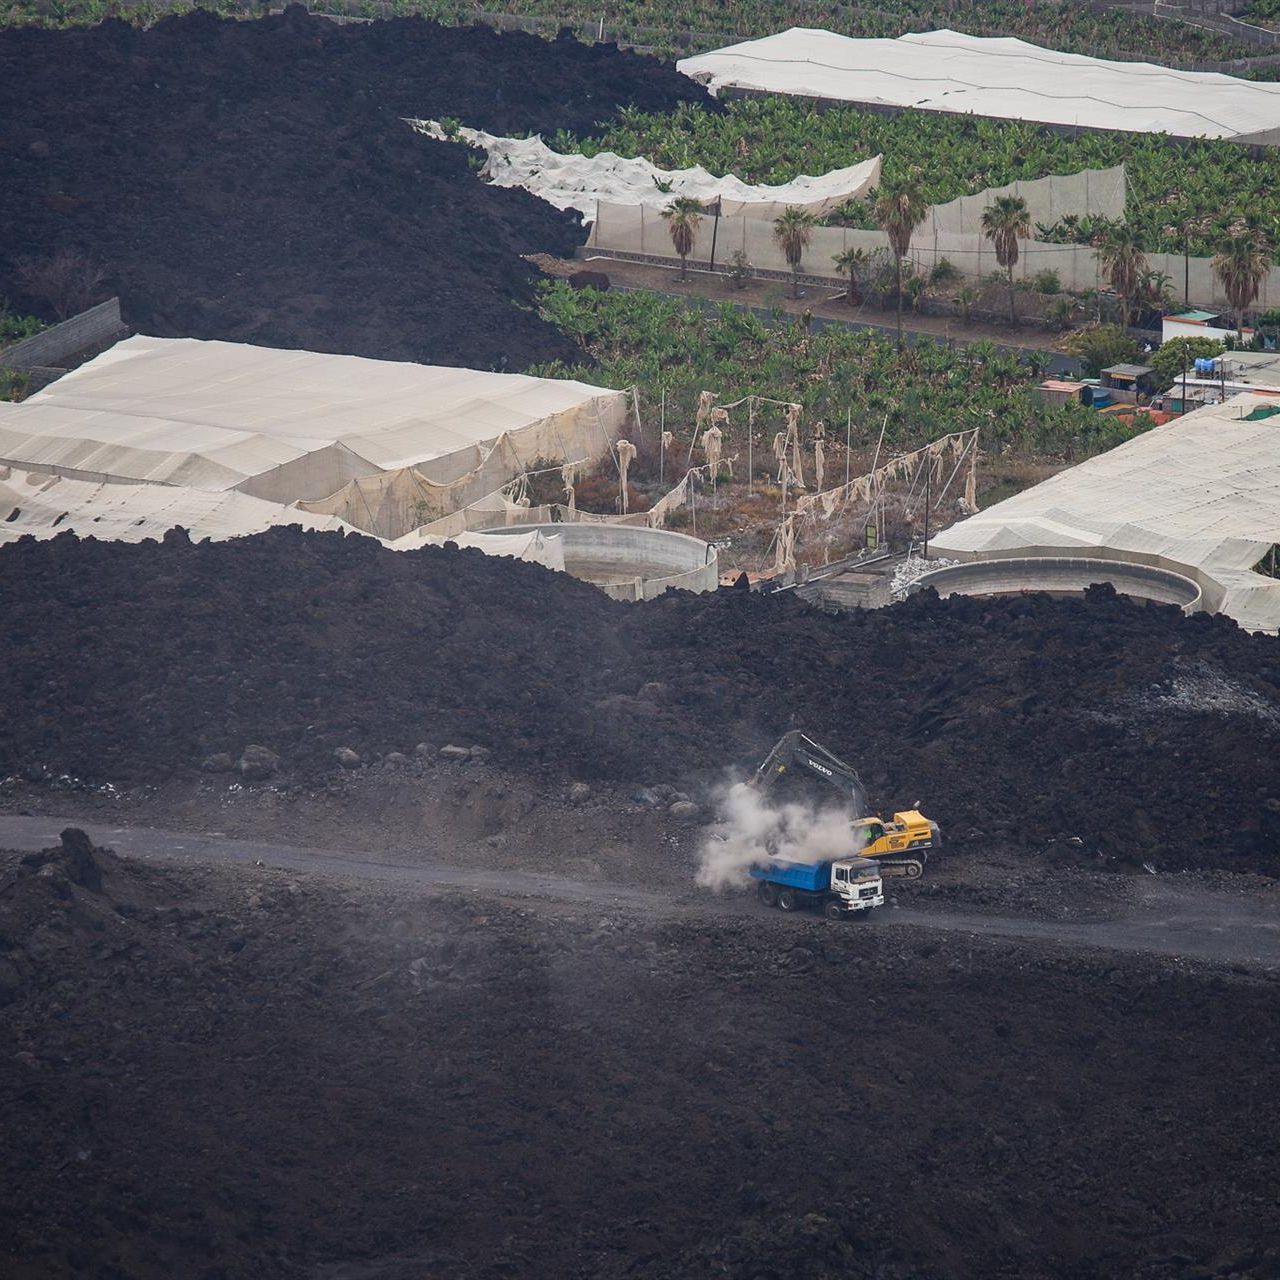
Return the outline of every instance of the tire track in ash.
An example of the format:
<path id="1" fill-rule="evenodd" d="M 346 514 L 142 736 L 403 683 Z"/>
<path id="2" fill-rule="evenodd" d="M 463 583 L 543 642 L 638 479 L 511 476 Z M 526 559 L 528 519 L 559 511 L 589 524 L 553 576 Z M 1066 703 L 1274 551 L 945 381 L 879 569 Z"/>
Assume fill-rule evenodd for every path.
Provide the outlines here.
<path id="1" fill-rule="evenodd" d="M 35 850 L 56 846 L 61 831 L 70 825 L 83 828 L 94 842 L 125 856 L 151 862 L 254 866 L 258 864 L 348 879 L 467 889 L 508 897 L 535 897 L 669 913 L 699 911 L 698 899 L 609 883 L 583 881 L 541 873 L 457 867 L 438 863 L 407 864 L 389 861 L 364 851 L 346 853 L 233 838 L 217 833 L 183 833 L 150 828 L 124 828 L 67 818 L 1 815 L 0 849 Z M 1163 884 L 1148 895 L 1148 901 L 1127 918 L 1093 922 L 1058 921 L 915 909 L 884 911 L 867 923 L 876 928 L 912 927 L 1085 948 L 1102 948 L 1228 963 L 1269 972 L 1280 972 L 1280 913 L 1201 889 L 1183 892 Z M 704 900 L 703 914 L 764 912 L 751 898 Z"/>

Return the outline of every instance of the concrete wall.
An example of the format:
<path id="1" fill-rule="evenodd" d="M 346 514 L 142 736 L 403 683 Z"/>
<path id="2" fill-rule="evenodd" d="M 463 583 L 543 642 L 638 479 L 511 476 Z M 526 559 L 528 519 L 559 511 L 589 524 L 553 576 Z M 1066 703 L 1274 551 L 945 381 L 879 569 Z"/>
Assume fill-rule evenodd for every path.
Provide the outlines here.
<path id="1" fill-rule="evenodd" d="M 718 589 L 718 561 L 715 549 L 701 540 L 676 532 L 613 524 L 552 523 L 483 530 L 484 535 L 496 537 L 537 531 L 562 538 L 567 572 L 599 586 L 614 598 L 625 600 L 652 599 L 671 588 L 700 592 Z"/>
<path id="2" fill-rule="evenodd" d="M 931 586 L 943 596 L 954 594 L 981 596 L 1043 590 L 1052 594 L 1078 594 L 1094 583 L 1110 582 L 1120 594 L 1154 602 L 1177 605 L 1189 614 L 1202 606 L 1200 587 L 1193 580 L 1163 568 L 1124 561 L 1078 557 L 1013 557 L 973 561 L 939 568 L 922 576 L 909 588 L 909 593 Z"/>
<path id="3" fill-rule="evenodd" d="M 119 298 L 112 298 L 34 336 L 0 351 L 0 368 L 18 370 L 41 369 L 65 369 L 72 358 L 87 349 L 106 344 L 126 335 L 128 331 L 121 318 Z"/>
<path id="4" fill-rule="evenodd" d="M 767 220 L 706 216 L 699 225 L 688 264 L 694 268 L 710 266 L 713 242 L 717 269 L 728 268 L 735 251 L 744 251 L 754 270 L 790 278 L 790 268 L 773 238 L 773 223 Z M 666 223 L 657 210 L 599 202 L 587 244 L 588 251 L 600 254 L 640 255 L 678 264 Z M 907 258 L 919 272 L 927 273 L 945 257 L 967 280 L 980 280 L 993 273 L 1002 273 L 991 241 L 980 235 L 928 231 L 922 227 L 915 235 Z M 1023 281 L 1043 271 L 1056 271 L 1064 291 L 1079 293 L 1106 287 L 1093 247 L 1023 240 L 1013 278 Z M 887 237 L 880 231 L 816 226 L 800 263 L 801 278 L 829 282 L 836 289 L 846 281 L 834 269 L 833 258 L 848 248 L 861 248 L 870 254 L 890 252 Z M 1229 304 L 1213 272 L 1211 259 L 1164 253 L 1148 253 L 1148 268 L 1169 275 L 1174 296 L 1190 306 L 1223 311 Z M 1259 311 L 1280 307 L 1280 264 L 1272 267 L 1253 309 Z"/>

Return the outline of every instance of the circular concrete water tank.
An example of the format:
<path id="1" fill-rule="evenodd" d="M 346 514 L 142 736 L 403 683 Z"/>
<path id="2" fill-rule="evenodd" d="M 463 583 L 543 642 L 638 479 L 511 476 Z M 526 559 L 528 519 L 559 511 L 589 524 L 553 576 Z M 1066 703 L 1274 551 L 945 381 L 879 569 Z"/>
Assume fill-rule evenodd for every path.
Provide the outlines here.
<path id="1" fill-rule="evenodd" d="M 1062 596 L 1079 594 L 1092 584 L 1110 583 L 1118 593 L 1138 600 L 1177 605 L 1187 614 L 1199 609 L 1201 594 L 1199 586 L 1189 578 L 1166 569 L 1123 561 L 1085 558 L 1026 557 L 990 559 L 940 567 L 921 576 L 908 589 L 909 594 L 930 586 L 942 596 L 952 595 L 989 596 L 1035 591 Z"/>
<path id="2" fill-rule="evenodd" d="M 588 522 L 564 522 L 545 524 L 529 524 L 483 530 L 485 536 L 515 535 L 537 531 L 562 540 L 566 572 L 601 588 L 613 598 L 625 600 L 652 599 L 671 588 L 699 592 L 718 589 L 718 562 L 715 548 L 697 538 L 670 531 L 639 526 Z"/>

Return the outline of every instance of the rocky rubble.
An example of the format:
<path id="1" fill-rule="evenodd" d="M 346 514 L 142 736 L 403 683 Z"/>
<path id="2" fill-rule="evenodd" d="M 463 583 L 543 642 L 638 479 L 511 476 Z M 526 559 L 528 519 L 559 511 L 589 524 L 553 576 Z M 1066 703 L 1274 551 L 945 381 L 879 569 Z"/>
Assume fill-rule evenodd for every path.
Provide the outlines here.
<path id="1" fill-rule="evenodd" d="M 1033 850 L 1063 864 L 1210 867 L 1275 874 L 1280 866 L 1280 720 L 1257 711 L 1280 707 L 1280 640 L 1245 634 L 1227 620 L 1131 604 L 1104 590 L 1077 601 L 1030 597 L 991 602 L 920 595 L 895 608 L 833 617 L 784 597 L 729 591 L 710 596 L 674 594 L 640 607 L 615 603 L 584 583 L 524 563 L 450 548 L 391 553 L 367 539 L 283 529 L 227 543 L 103 544 L 67 536 L 0 549 L 0 720 L 0 774 L 71 775 L 115 786 L 191 776 L 221 757 L 236 759 L 241 786 L 317 780 L 345 769 L 335 750 L 372 761 L 440 742 L 438 758 L 522 771 L 554 788 L 598 781 L 637 787 L 638 803 L 688 819 L 712 809 L 731 768 L 750 769 L 784 730 L 797 725 L 859 766 L 876 807 L 893 810 L 923 800 L 952 853 L 981 856 L 991 844 Z M 1203 705 L 1167 695 L 1183 675 L 1210 670 L 1240 696 Z"/>
<path id="2" fill-rule="evenodd" d="M 898 929 L 829 928 L 821 919 L 648 915 L 612 907 L 424 895 L 406 884 L 367 889 L 265 868 L 178 869 L 118 859 L 68 833 L 62 847 L 28 860 L 0 852 L 0 972 L 4 978 L 0 1272 L 17 1280 L 76 1275 L 243 1280 L 415 1280 L 435 1274 L 463 1280 L 961 1280 L 1061 1280 L 1061 1276 L 1280 1280 L 1274 1225 L 1277 1009 L 1275 979 L 1174 962 Z M 88 858 L 102 873 L 101 889 L 80 883 Z"/>
<path id="3" fill-rule="evenodd" d="M 221 19 L 202 9 L 140 29 L 115 18 L 89 29 L 0 29 L 0 298 L 53 320 L 59 300 L 30 285 L 26 266 L 46 272 L 55 253 L 72 254 L 73 283 L 101 279 L 81 305 L 119 294 L 126 323 L 151 336 L 213 339 L 380 358 L 516 370 L 538 360 L 573 357 L 575 349 L 534 311 L 536 271 L 521 256 L 542 251 L 568 256 L 583 237 L 578 221 L 520 190 L 495 188 L 477 180 L 464 149 L 415 134 L 405 117 L 456 117 L 497 132 L 591 128 L 628 104 L 661 111 L 708 95 L 668 65 L 611 47 L 474 28 L 447 28 L 416 18 L 340 26 L 295 7 L 254 21 Z"/>

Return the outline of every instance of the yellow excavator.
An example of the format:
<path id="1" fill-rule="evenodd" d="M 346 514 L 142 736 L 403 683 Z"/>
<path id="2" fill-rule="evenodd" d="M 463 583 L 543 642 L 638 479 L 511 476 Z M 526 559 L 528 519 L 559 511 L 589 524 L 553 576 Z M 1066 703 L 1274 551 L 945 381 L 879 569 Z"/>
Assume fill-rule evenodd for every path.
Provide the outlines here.
<path id="1" fill-rule="evenodd" d="M 939 826 L 916 809 L 895 812 L 890 819 L 873 815 L 855 817 L 852 822 L 855 833 L 861 832 L 865 843 L 857 852 L 857 856 L 874 860 L 884 877 L 920 878 L 929 853 L 942 847 Z M 858 815 L 867 814 L 867 794 L 856 771 L 837 756 L 799 731 L 793 730 L 782 737 L 757 769 L 752 785 L 764 787 L 789 770 L 805 770 L 836 788 L 849 800 Z M 816 855 L 827 856 L 824 852 L 815 850 Z"/>

